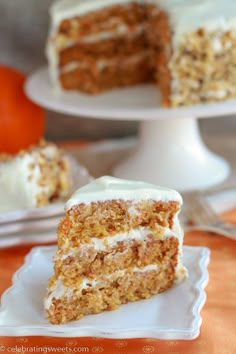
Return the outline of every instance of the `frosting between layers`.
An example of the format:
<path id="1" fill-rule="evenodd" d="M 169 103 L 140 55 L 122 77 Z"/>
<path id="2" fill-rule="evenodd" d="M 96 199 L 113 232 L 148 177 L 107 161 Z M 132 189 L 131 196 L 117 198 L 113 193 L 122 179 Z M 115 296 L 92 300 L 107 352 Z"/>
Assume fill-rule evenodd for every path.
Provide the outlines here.
<path id="1" fill-rule="evenodd" d="M 71 71 L 75 70 L 78 68 L 86 68 L 90 67 L 91 64 L 85 62 L 73 61 L 68 64 L 64 65 L 60 70 L 60 73 L 67 73 Z M 121 66 L 129 64 L 136 63 L 148 57 L 148 56 L 150 52 L 147 50 L 139 54 L 132 55 L 130 56 L 121 63 L 119 62 L 120 67 Z M 117 65 L 117 59 L 111 59 L 107 60 L 101 59 L 96 61 L 96 70 L 101 71 L 108 67 L 115 65 Z"/>
<path id="2" fill-rule="evenodd" d="M 100 238 L 92 237 L 91 238 L 89 243 L 81 243 L 79 247 L 74 249 L 60 257 L 55 257 L 56 260 L 60 259 L 63 260 L 69 257 L 77 256 L 76 255 L 79 249 L 83 250 L 92 248 L 97 251 L 107 251 L 108 247 L 112 247 L 116 246 L 119 242 L 140 241 L 144 241 L 154 232 L 147 227 L 138 227 L 140 228 L 130 230 L 130 231 L 123 233 L 119 233 L 113 236 Z M 174 223 L 173 229 L 167 228 L 163 228 L 163 234 L 160 238 L 161 241 L 169 237 L 176 237 L 179 241 L 179 249 L 182 248 L 184 233 L 181 227 L 177 217 Z"/>
<path id="3" fill-rule="evenodd" d="M 65 206 L 65 210 L 70 210 L 74 206 L 83 203 L 88 204 L 92 202 L 123 199 L 124 200 L 130 200 L 134 201 L 151 199 L 151 200 L 167 202 L 170 201 L 176 201 L 182 205 L 182 198 L 178 192 L 170 189 L 158 186 L 153 185 L 148 183 L 137 181 L 130 181 L 108 176 L 103 176 L 93 181 L 89 184 L 77 190 L 68 201 Z"/>
<path id="4" fill-rule="evenodd" d="M 52 45 L 54 45 L 57 49 L 61 50 L 72 47 L 78 43 L 92 43 L 105 40 L 114 39 L 121 38 L 119 37 L 125 36 L 130 39 L 137 37 L 144 32 L 144 28 L 143 24 L 135 26 L 132 30 L 133 31 L 128 30 L 131 29 L 125 24 L 121 24 L 112 30 L 101 31 L 93 34 L 91 34 L 84 36 L 84 35 L 75 39 L 69 38 L 66 39 L 66 41 L 61 40 L 59 35 L 59 38 L 55 37 L 55 39 L 53 39 Z"/>
<path id="5" fill-rule="evenodd" d="M 53 299 L 59 299 L 65 296 L 65 297 L 69 298 L 73 296 L 74 288 L 70 287 L 65 287 L 61 279 L 58 279 L 54 284 L 50 290 L 50 294 L 44 301 L 44 306 L 46 310 L 50 310 L 49 309 L 52 303 Z M 94 287 L 98 285 L 102 285 L 104 280 L 110 279 L 110 278 L 114 277 L 114 279 L 124 276 L 127 270 L 119 270 L 114 273 L 102 276 L 102 279 L 90 279 L 85 276 L 78 290 L 81 291 L 84 289 Z M 187 271 L 183 264 L 179 263 L 178 267 L 176 269 L 175 284 L 182 282 L 187 276 Z M 156 264 L 151 264 L 142 268 L 134 267 L 131 271 L 138 273 L 143 273 L 157 270 L 160 266 Z"/>
<path id="6" fill-rule="evenodd" d="M 45 309 L 49 309 L 52 303 L 53 298 L 54 299 L 59 299 L 64 296 L 68 297 L 72 297 L 74 288 L 70 287 L 65 287 L 61 279 L 58 279 L 54 284 L 50 290 L 50 294 L 44 301 L 44 303 Z M 102 285 L 103 281 L 112 278 L 116 279 L 123 276 L 127 272 L 127 268 L 123 270 L 119 270 L 112 273 L 113 274 L 102 275 L 101 279 L 92 279 L 85 277 L 84 277 L 79 289 L 75 289 L 81 291 L 84 289 L 94 287 L 100 284 Z M 129 269 L 130 272 L 130 270 L 137 273 L 144 273 L 150 271 L 156 270 L 160 267 L 156 264 L 152 264 L 142 268 L 136 267 Z"/>

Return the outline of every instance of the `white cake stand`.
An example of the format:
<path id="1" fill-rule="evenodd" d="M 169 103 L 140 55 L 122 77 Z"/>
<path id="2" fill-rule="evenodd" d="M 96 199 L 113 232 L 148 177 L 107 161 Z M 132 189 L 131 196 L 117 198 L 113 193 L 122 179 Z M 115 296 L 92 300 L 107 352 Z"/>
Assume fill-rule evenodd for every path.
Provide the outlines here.
<path id="1" fill-rule="evenodd" d="M 198 189 L 204 189 L 220 183 L 228 177 L 230 170 L 229 164 L 223 159 L 212 152 L 205 146 L 199 132 L 197 118 L 214 117 L 227 114 L 232 114 L 236 112 L 236 101 L 232 100 L 222 103 L 209 104 L 175 109 L 162 108 L 158 102 L 157 91 L 153 85 L 141 85 L 137 87 L 113 90 L 107 93 L 95 96 L 86 95 L 76 92 L 57 93 L 53 92 L 48 75 L 47 68 L 42 68 L 30 76 L 26 84 L 26 94 L 34 101 L 40 105 L 51 110 L 76 116 L 80 116 L 106 119 L 123 120 L 141 120 L 139 145 L 134 153 L 114 168 L 113 175 L 118 177 L 141 180 L 170 187 L 183 191 Z"/>

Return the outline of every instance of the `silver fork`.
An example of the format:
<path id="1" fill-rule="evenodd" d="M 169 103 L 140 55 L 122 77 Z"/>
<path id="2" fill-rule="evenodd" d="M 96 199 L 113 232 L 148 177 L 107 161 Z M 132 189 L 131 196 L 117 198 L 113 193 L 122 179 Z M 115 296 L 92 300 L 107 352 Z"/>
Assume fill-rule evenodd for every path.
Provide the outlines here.
<path id="1" fill-rule="evenodd" d="M 182 214 L 180 216 L 185 229 L 200 229 L 210 231 L 230 238 L 236 240 L 236 225 L 228 223 L 221 219 L 219 215 L 215 213 L 215 212 L 210 205 L 199 192 L 190 192 L 183 195 L 184 202 L 184 206 Z"/>

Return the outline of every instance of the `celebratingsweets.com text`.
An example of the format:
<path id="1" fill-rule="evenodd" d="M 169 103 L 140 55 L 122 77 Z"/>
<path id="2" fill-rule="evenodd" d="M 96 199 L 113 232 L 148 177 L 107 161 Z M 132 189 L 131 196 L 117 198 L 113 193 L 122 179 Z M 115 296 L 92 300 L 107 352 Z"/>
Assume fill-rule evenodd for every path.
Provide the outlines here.
<path id="1" fill-rule="evenodd" d="M 90 351 L 89 347 L 83 347 L 75 346 L 71 347 L 67 346 L 38 346 L 30 346 L 18 345 L 10 346 L 0 345 L 0 353 L 24 353 L 22 354 L 31 353 L 89 353 Z"/>

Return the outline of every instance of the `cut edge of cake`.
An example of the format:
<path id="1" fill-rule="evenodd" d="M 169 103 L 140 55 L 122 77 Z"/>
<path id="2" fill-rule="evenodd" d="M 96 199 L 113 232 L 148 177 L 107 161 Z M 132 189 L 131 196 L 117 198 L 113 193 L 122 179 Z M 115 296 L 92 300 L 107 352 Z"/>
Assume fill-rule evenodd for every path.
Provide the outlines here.
<path id="1" fill-rule="evenodd" d="M 87 1 L 57 1 L 51 9 L 51 27 L 46 49 L 53 86 L 59 91 L 64 84 L 64 89 L 77 89 L 83 92 L 98 93 L 111 88 L 129 85 L 133 85 L 143 82 L 150 82 L 156 80 L 162 95 L 162 105 L 176 107 L 222 101 L 236 97 L 236 81 L 234 64 L 236 59 L 236 15 L 236 2 L 232 0 L 226 5 L 220 0 L 213 1 L 165 0 L 118 0 L 114 2 L 94 0 Z M 147 8 L 147 22 L 141 30 L 146 38 L 143 43 L 146 53 L 143 57 L 135 56 L 136 44 L 125 46 L 125 39 L 130 38 L 130 27 L 123 24 L 115 30 L 106 45 L 107 36 L 96 36 L 97 41 L 93 37 L 93 43 L 81 44 L 86 36 L 86 31 L 79 36 L 77 32 L 80 20 L 92 13 L 87 30 L 92 23 L 92 18 L 103 11 L 109 13 L 106 9 L 132 5 L 136 4 Z M 114 46 L 114 56 L 119 46 L 123 48 L 134 46 L 130 61 L 118 56 L 116 60 L 112 61 L 101 53 Z M 68 49 L 63 58 L 69 60 L 59 76 L 60 56 L 64 49 Z M 113 16 L 104 20 L 98 30 L 98 35 L 102 30 L 103 26 L 112 22 Z M 123 41 L 115 45 L 117 37 L 123 33 Z M 92 47 L 97 47 L 98 56 L 91 55 Z M 60 34 L 58 30 L 63 23 L 64 28 Z M 78 57 L 81 50 L 83 55 Z"/>
<path id="2" fill-rule="evenodd" d="M 65 205 L 66 216 L 61 221 L 58 228 L 58 249 L 54 258 L 54 275 L 50 278 L 47 293 L 44 304 L 50 323 L 57 324 L 77 320 L 84 316 L 118 308 L 122 304 L 148 298 L 167 289 L 187 278 L 187 272 L 181 260 L 183 240 L 183 231 L 178 220 L 178 216 L 182 203 L 182 198 L 177 192 L 142 182 L 123 180 L 108 176 L 104 176 L 79 189 Z"/>

